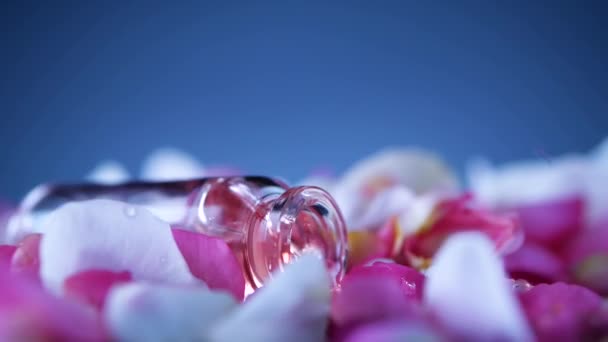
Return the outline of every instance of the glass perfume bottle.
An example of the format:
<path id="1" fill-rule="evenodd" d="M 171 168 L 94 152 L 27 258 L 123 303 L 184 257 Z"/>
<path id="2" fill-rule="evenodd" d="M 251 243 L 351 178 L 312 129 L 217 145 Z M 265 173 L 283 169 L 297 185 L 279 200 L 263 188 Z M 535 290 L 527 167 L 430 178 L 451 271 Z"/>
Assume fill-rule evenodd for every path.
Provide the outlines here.
<path id="1" fill-rule="evenodd" d="M 290 188 L 282 182 L 271 178 L 252 176 L 224 177 L 162 182 L 131 182 L 114 185 L 86 184 L 42 185 L 34 189 L 24 198 L 19 209 L 9 224 L 9 230 L 32 231 L 42 224 L 44 218 L 49 212 L 67 202 L 104 198 L 116 200 L 144 207 L 173 226 L 224 239 L 232 248 L 240 262 L 249 285 L 253 289 L 260 287 L 276 272 L 282 270 L 286 264 L 303 253 L 318 253 L 325 261 L 333 280 L 337 282 L 343 276 L 347 251 L 347 238 L 345 225 L 338 207 L 329 194 L 320 188 L 304 186 Z"/>

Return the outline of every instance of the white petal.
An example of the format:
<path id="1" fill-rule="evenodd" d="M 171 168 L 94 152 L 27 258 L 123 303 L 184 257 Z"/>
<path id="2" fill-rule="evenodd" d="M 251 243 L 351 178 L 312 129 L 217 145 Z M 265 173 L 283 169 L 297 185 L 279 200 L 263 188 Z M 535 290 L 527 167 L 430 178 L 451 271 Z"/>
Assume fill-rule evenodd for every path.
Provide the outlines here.
<path id="1" fill-rule="evenodd" d="M 590 226 L 595 226 L 600 222 L 608 222 L 608 137 L 591 153 L 589 172 L 585 185 L 585 199 L 587 220 Z"/>
<path id="2" fill-rule="evenodd" d="M 15 210 L 7 204 L 0 202 L 0 244 L 10 243 L 7 236 L 8 231 L 8 227 L 11 216 L 14 214 Z"/>
<path id="3" fill-rule="evenodd" d="M 79 271 L 93 268 L 117 271 L 129 270 L 135 279 L 176 283 L 193 283 L 197 282 L 192 275 L 173 238 L 169 225 L 154 216 L 144 208 L 109 200 L 92 200 L 88 201 L 69 203 L 52 212 L 44 223 L 44 233 L 40 248 L 41 260 L 41 276 L 45 285 L 57 293 L 61 293 L 64 280 L 71 275 Z"/>
<path id="4" fill-rule="evenodd" d="M 104 317 L 112 335 L 120 341 L 208 341 L 206 337 L 213 325 L 237 305 L 232 296 L 223 292 L 213 292 L 204 287 L 175 287 L 137 283 L 132 283 L 114 287 L 110 292 L 104 312 Z"/>
<path id="5" fill-rule="evenodd" d="M 374 196 L 371 201 L 367 203 L 361 208 L 357 208 L 346 213 L 343 213 L 349 230 L 355 230 L 376 227 L 387 221 L 390 217 L 406 212 L 414 205 L 415 199 L 415 195 L 407 188 L 403 186 L 394 186 L 383 191 Z"/>
<path id="6" fill-rule="evenodd" d="M 434 154 L 422 150 L 399 148 L 394 148 L 381 151 L 355 164 L 343 177 L 336 191 L 349 193 L 356 192 L 371 180 L 380 176 L 385 176 L 397 180 L 399 184 L 404 185 L 416 193 L 452 191 L 458 187 L 457 179 L 451 170 Z"/>
<path id="7" fill-rule="evenodd" d="M 402 212 L 399 216 L 399 226 L 402 231 L 402 236 L 408 236 L 418 231 L 430 217 L 441 197 L 433 194 L 427 194 L 425 195 L 417 196 L 413 201 L 407 210 Z"/>
<path id="8" fill-rule="evenodd" d="M 497 256 L 489 239 L 481 233 L 476 232 L 458 233 L 447 240 L 435 256 L 433 266 L 429 269 L 424 291 L 424 301 L 437 313 L 440 320 L 451 330 L 466 337 L 482 340 L 490 340 L 527 341 L 531 340 L 531 334 L 524 315 L 513 292 L 509 287 L 501 259 Z"/>
<path id="9" fill-rule="evenodd" d="M 584 183 L 588 168 L 588 162 L 583 158 L 575 156 L 567 156 L 555 160 L 547 161 L 543 160 L 531 161 L 524 161 L 505 165 L 498 169 L 493 168 L 487 161 L 479 160 L 472 162 L 468 169 L 468 179 L 473 191 L 480 202 L 491 207 L 508 207 L 536 203 L 544 201 L 558 199 L 583 193 Z"/>
<path id="10" fill-rule="evenodd" d="M 607 137 L 596 147 L 592 153 L 592 157 L 599 162 L 600 162 L 605 165 L 608 165 L 608 137 Z"/>
<path id="11" fill-rule="evenodd" d="M 143 165 L 141 175 L 143 179 L 158 181 L 187 179 L 201 177 L 204 172 L 203 166 L 194 158 L 190 155 L 177 149 L 169 148 L 163 148 L 155 151 L 146 159 Z"/>
<path id="12" fill-rule="evenodd" d="M 86 178 L 90 181 L 102 184 L 114 184 L 124 182 L 129 179 L 129 174 L 122 164 L 112 160 L 108 160 L 100 163 L 92 170 Z"/>
<path id="13" fill-rule="evenodd" d="M 595 226 L 601 222 L 608 222 L 608 161 L 604 164 L 597 162 L 592 165 L 589 170 L 588 177 L 586 178 L 585 191 L 586 218 L 590 226 Z"/>
<path id="14" fill-rule="evenodd" d="M 298 259 L 264 287 L 260 289 L 242 305 L 217 326 L 212 335 L 214 341 L 288 342 L 311 341 L 324 341 L 327 321 L 329 313 L 330 285 L 329 277 L 321 259 L 317 255 L 307 254 Z"/>

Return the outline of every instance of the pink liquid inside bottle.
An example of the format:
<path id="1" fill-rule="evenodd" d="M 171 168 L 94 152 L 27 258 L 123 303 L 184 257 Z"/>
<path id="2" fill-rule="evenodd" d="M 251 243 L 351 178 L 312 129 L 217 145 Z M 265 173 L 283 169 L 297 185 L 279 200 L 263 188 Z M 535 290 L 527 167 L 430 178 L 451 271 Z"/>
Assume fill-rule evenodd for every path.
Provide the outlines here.
<path id="1" fill-rule="evenodd" d="M 347 250 L 347 237 L 345 225 L 337 205 L 328 193 L 318 187 L 287 187 L 284 183 L 270 178 L 253 176 L 206 178 L 190 180 L 162 182 L 132 182 L 114 185 L 85 184 L 41 185 L 27 195 L 9 225 L 8 230 L 13 232 L 44 231 L 43 220 L 48 213 L 65 203 L 100 198 L 116 200 L 144 207 L 173 226 L 224 239 L 230 245 L 241 264 L 245 276 L 251 289 L 259 288 L 276 272 L 280 272 L 291 261 L 304 253 L 316 253 L 324 259 L 328 270 L 335 282 L 339 281 L 344 273 Z"/>

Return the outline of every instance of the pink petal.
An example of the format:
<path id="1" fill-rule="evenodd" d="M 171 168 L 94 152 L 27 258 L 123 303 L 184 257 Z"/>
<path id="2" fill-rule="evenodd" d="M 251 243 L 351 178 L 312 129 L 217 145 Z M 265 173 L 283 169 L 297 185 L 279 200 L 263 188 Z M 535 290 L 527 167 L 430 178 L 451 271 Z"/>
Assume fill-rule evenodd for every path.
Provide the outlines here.
<path id="1" fill-rule="evenodd" d="M 242 269 L 235 255 L 226 242 L 218 238 L 210 237 L 203 234 L 173 228 L 172 230 L 174 238 L 192 273 L 196 277 L 202 280 L 212 289 L 220 289 L 228 291 L 238 300 L 242 300 L 244 296 L 245 281 Z"/>
<path id="2" fill-rule="evenodd" d="M 405 266 L 381 262 L 377 262 L 369 266 L 360 266 L 355 268 L 347 274 L 334 294 L 332 304 L 332 317 L 337 327 L 345 327 L 368 322 L 392 318 L 402 319 L 416 315 L 417 305 L 421 298 L 424 281 L 424 276 L 415 270 Z"/>
<path id="3" fill-rule="evenodd" d="M 526 235 L 526 239 L 532 240 L 547 245 L 557 246 L 571 238 L 582 230 L 584 217 L 584 204 L 582 198 L 577 196 L 573 196 L 565 198 L 531 204 L 523 205 L 516 208 L 522 226 Z"/>
<path id="4" fill-rule="evenodd" d="M 558 281 L 567 279 L 564 265 L 561 259 L 552 252 L 544 247 L 533 242 L 526 242 L 523 246 L 514 252 L 504 257 L 505 266 L 512 279 L 523 279 L 533 284 Z"/>
<path id="5" fill-rule="evenodd" d="M 0 273 L 4 272 L 9 270 L 10 268 L 11 261 L 14 254 L 17 249 L 17 246 L 7 245 L 0 245 Z"/>
<path id="6" fill-rule="evenodd" d="M 474 208 L 469 204 L 471 197 L 466 194 L 458 198 L 446 199 L 438 204 L 427 226 L 420 230 L 415 234 L 406 238 L 403 245 L 404 256 L 415 266 L 424 268 L 428 266 L 433 256 L 446 239 L 455 233 L 469 231 L 479 231 L 491 239 L 496 249 L 501 250 L 510 249 L 520 235 L 519 226 L 515 218 L 509 215 L 498 215 L 479 208 Z"/>
<path id="7" fill-rule="evenodd" d="M 608 332 L 608 317 L 602 303 L 602 298 L 588 289 L 580 286 L 561 283 L 556 283 L 551 285 L 541 284 L 521 294 L 520 299 L 529 320 L 539 341 L 563 341 L 596 340 L 592 337 Z"/>
<path id="8" fill-rule="evenodd" d="M 92 311 L 73 303 L 55 297 L 45 292 L 39 287 L 25 280 L 0 274 L 0 341 L 28 341 L 33 340 L 56 341 L 102 341 L 107 339 L 100 325 L 99 317 Z"/>
<path id="9" fill-rule="evenodd" d="M 40 250 L 41 234 L 29 234 L 19 243 L 12 259 L 11 268 L 11 272 L 22 275 L 38 283 L 40 282 Z"/>
<path id="10" fill-rule="evenodd" d="M 112 287 L 115 285 L 128 282 L 132 280 L 130 272 L 126 271 L 120 272 L 116 272 L 105 270 L 97 270 L 93 269 L 79 272 L 66 279 L 64 283 L 64 292 L 67 297 L 73 298 L 87 304 L 91 305 L 99 310 L 103 308 L 107 295 Z"/>
<path id="11" fill-rule="evenodd" d="M 374 341 L 379 342 L 402 341 L 445 341 L 444 337 L 440 335 L 436 328 L 419 322 L 405 322 L 401 320 L 388 320 L 364 325 L 354 329 L 343 338 L 336 338 L 332 341 L 357 342 L 363 342 Z"/>
<path id="12" fill-rule="evenodd" d="M 608 222 L 604 225 L 585 230 L 571 241 L 565 250 L 564 254 L 570 269 L 572 277 L 575 281 L 592 289 L 603 295 L 608 295 Z"/>

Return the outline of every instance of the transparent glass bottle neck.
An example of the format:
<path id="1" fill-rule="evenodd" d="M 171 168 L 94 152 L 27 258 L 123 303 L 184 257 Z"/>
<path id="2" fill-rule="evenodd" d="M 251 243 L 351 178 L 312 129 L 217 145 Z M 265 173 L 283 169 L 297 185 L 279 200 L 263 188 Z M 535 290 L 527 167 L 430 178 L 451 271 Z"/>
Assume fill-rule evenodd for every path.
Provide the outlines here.
<path id="1" fill-rule="evenodd" d="M 337 281 L 343 276 L 347 245 L 345 225 L 337 206 L 329 194 L 317 187 L 302 187 L 290 188 L 284 183 L 267 177 L 246 176 L 234 177 L 203 178 L 190 180 L 162 182 L 134 182 L 112 185 L 88 184 L 74 184 L 42 185 L 34 189 L 24 198 L 18 211 L 11 220 L 8 229 L 14 232 L 44 231 L 44 219 L 51 211 L 68 202 L 102 198 L 120 201 L 143 207 L 174 227 L 194 231 L 224 239 L 234 251 L 252 288 L 260 286 L 293 259 L 306 252 L 316 253 L 324 259 L 333 279 Z"/>

